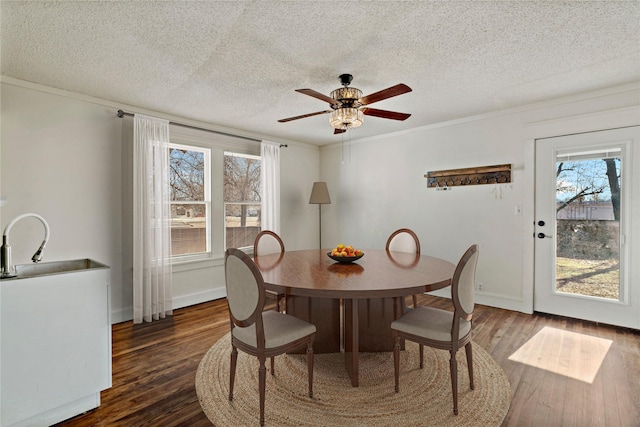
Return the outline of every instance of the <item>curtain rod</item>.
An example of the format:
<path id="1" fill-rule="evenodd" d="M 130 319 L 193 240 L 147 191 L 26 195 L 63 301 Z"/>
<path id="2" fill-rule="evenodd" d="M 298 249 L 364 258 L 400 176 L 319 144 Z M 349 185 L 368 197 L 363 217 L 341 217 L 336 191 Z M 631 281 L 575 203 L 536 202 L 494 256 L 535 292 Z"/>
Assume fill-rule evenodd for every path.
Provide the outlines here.
<path id="1" fill-rule="evenodd" d="M 240 136 L 228 133 L 213 130 L 199 127 L 191 125 L 170 121 L 169 124 L 187 128 L 204 131 L 217 134 L 222 135 L 243 139 L 256 142 L 262 142 L 261 140 L 248 137 Z M 121 109 L 117 111 L 117 116 L 121 118 L 125 116 L 129 116 L 133 117 L 135 115 L 132 113 L 126 112 Z M 289 146 L 286 144 L 280 144 L 280 148 Z"/>

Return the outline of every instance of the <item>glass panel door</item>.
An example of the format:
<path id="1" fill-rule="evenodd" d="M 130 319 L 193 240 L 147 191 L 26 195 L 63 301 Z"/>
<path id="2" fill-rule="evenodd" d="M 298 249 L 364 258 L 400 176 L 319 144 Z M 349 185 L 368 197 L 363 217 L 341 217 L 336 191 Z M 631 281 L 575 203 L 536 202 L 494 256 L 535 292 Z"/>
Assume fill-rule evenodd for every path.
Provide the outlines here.
<path id="1" fill-rule="evenodd" d="M 640 235 L 640 217 L 637 213 L 640 200 L 640 182 L 637 178 L 640 168 L 640 126 L 536 140 L 535 149 L 535 219 L 533 236 L 535 240 L 534 255 L 534 310 L 547 313 L 617 325 L 637 328 L 640 324 L 640 281 L 638 277 L 640 266 L 630 261 L 638 258 Z"/>
<path id="2" fill-rule="evenodd" d="M 582 153 L 578 152 L 558 153 L 556 161 L 556 292 L 616 300 L 620 300 L 620 215 L 621 169 L 622 165 L 621 150 L 618 148 L 607 151 Z"/>

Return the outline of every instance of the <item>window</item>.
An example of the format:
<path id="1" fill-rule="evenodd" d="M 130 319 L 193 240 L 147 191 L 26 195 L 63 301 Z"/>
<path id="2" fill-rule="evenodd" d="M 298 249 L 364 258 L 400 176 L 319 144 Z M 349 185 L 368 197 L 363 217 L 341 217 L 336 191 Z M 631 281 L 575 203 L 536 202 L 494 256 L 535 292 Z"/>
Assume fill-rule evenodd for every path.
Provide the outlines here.
<path id="1" fill-rule="evenodd" d="M 186 145 L 170 144 L 170 168 L 171 220 L 172 258 L 179 259 L 201 257 L 211 252 L 210 236 L 211 232 L 211 218 L 210 167 L 210 150 Z"/>
<path id="2" fill-rule="evenodd" d="M 244 248 L 252 246 L 256 236 L 261 230 L 261 160 L 259 156 L 224 152 L 224 195 L 226 248 Z"/>

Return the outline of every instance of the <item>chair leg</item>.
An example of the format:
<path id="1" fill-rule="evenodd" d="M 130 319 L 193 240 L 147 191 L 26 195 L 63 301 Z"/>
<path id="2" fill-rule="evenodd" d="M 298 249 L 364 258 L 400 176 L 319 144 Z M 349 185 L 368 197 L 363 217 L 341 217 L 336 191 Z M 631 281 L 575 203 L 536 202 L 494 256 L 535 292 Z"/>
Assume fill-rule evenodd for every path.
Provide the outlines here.
<path id="1" fill-rule="evenodd" d="M 232 346 L 231 358 L 230 365 L 230 381 L 229 396 L 229 400 L 232 401 L 233 399 L 233 395 L 235 375 L 236 371 L 237 360 L 238 354 L 236 346 Z"/>
<path id="2" fill-rule="evenodd" d="M 423 344 L 419 344 L 419 368 L 422 369 L 423 369 L 424 363 L 424 346 Z"/>
<path id="3" fill-rule="evenodd" d="M 271 359 L 271 375 L 275 375 L 275 369 L 274 356 L 272 356 Z"/>
<path id="4" fill-rule="evenodd" d="M 310 340 L 307 347 L 307 353 L 308 375 L 308 379 L 309 397 L 313 399 L 313 369 L 314 359 L 313 340 Z"/>
<path id="5" fill-rule="evenodd" d="M 264 415 L 265 405 L 266 383 L 266 370 L 265 363 L 266 361 L 264 356 L 259 357 L 259 388 L 260 410 L 260 425 L 264 427 L 265 420 Z"/>
<path id="6" fill-rule="evenodd" d="M 473 367 L 472 346 L 471 342 L 470 342 L 465 345 L 465 347 L 466 355 L 469 375 L 470 383 L 470 389 L 474 390 L 474 384 Z"/>
<path id="7" fill-rule="evenodd" d="M 457 382 L 457 367 L 456 354 L 456 350 L 451 350 L 450 366 L 451 380 L 452 385 L 453 405 L 453 411 L 455 415 L 458 415 L 458 405 Z"/>
<path id="8" fill-rule="evenodd" d="M 394 344 L 393 348 L 394 362 L 394 368 L 395 388 L 395 392 L 398 393 L 399 391 L 399 370 L 400 348 L 400 339 L 397 331 L 393 329 L 392 333 L 392 337 Z"/>

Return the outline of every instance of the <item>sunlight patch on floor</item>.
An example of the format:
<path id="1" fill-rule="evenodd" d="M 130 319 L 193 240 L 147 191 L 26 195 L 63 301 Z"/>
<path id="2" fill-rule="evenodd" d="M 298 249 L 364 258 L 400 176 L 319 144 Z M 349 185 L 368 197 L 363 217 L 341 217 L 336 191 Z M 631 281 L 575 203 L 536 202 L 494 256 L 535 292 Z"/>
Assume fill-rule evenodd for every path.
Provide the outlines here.
<path id="1" fill-rule="evenodd" d="M 549 327 L 545 327 L 509 357 L 509 360 L 525 364 L 588 383 L 592 383 L 613 341 Z"/>

